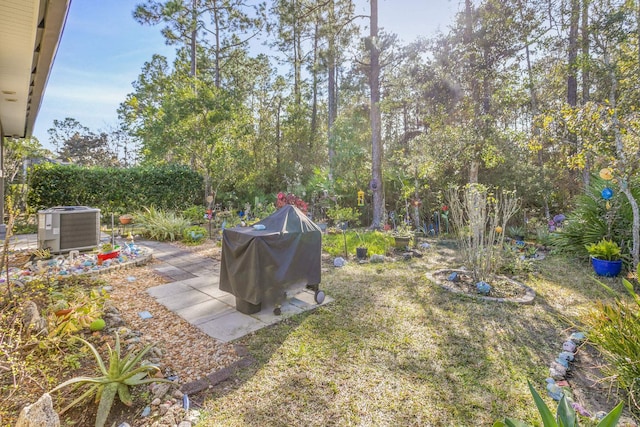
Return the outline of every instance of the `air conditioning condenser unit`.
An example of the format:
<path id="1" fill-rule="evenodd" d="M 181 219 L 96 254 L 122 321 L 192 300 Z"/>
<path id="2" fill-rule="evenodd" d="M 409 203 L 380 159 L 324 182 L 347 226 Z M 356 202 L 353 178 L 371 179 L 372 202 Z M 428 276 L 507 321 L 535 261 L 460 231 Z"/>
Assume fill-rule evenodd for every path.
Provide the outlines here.
<path id="1" fill-rule="evenodd" d="M 53 253 L 67 252 L 73 250 L 84 250 L 96 248 L 100 240 L 100 209 L 83 206 L 60 206 L 38 211 L 38 249 L 48 249 Z"/>

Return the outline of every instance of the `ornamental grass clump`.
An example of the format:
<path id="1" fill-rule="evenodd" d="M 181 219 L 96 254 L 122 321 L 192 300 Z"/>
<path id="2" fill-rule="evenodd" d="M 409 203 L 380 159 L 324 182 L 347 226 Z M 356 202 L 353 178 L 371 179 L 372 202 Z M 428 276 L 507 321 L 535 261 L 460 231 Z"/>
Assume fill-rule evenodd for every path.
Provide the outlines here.
<path id="1" fill-rule="evenodd" d="M 628 279 L 622 279 L 622 283 L 632 299 L 623 299 L 604 283 L 598 282 L 617 297 L 613 303 L 598 302 L 595 310 L 585 317 L 586 323 L 590 327 L 588 335 L 589 341 L 599 349 L 607 362 L 602 371 L 608 375 L 608 379 L 614 383 L 626 393 L 629 407 L 636 415 L 640 414 L 640 351 L 640 296 L 635 292 L 633 284 Z M 640 273 L 639 266 L 635 274 Z"/>
<path id="2" fill-rule="evenodd" d="M 182 238 L 184 231 L 192 225 L 188 220 L 174 212 L 165 211 L 151 207 L 145 209 L 145 211 L 135 217 L 140 219 L 140 223 L 145 230 L 145 234 L 148 238 L 160 241 L 174 241 Z"/>
<path id="3" fill-rule="evenodd" d="M 451 224 L 466 262 L 471 270 L 475 281 L 486 281 L 500 267 L 502 251 L 504 244 L 504 231 L 508 221 L 518 210 L 520 203 L 514 192 L 502 191 L 491 192 L 488 188 L 480 184 L 469 184 L 462 191 L 455 187 L 450 189 L 447 193 Z"/>
<path id="4" fill-rule="evenodd" d="M 133 403 L 129 387 L 132 386 L 146 384 L 154 382 L 169 382 L 171 381 L 151 376 L 159 370 L 156 365 L 143 365 L 137 366 L 153 346 L 148 344 L 138 353 L 131 352 L 122 358 L 119 336 L 116 332 L 115 339 L 115 346 L 113 350 L 107 343 L 108 351 L 108 367 L 105 363 L 95 347 L 87 341 L 81 338 L 76 338 L 88 347 L 96 359 L 101 375 L 96 377 L 78 377 L 65 381 L 50 391 L 53 392 L 73 384 L 88 385 L 89 389 L 62 410 L 61 414 L 90 397 L 95 395 L 95 402 L 99 403 L 96 418 L 95 427 L 104 427 L 117 393 L 121 402 L 130 407 Z"/>

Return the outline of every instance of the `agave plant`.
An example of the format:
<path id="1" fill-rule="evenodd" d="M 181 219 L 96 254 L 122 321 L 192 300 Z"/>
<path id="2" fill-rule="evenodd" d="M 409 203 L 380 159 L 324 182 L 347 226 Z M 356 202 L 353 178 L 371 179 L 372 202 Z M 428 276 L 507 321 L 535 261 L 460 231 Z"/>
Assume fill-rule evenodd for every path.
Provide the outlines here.
<path id="1" fill-rule="evenodd" d="M 555 417 L 546 404 L 530 383 L 529 381 L 528 385 L 543 423 L 544 427 L 578 427 L 578 419 L 575 411 L 567 398 L 564 396 L 560 399 Z M 621 401 L 617 406 L 608 413 L 597 425 L 597 427 L 616 427 L 622 412 L 623 404 Z M 531 427 L 530 425 L 518 420 L 505 417 L 504 421 L 496 421 L 492 427 Z"/>
<path id="2" fill-rule="evenodd" d="M 138 353 L 131 352 L 122 358 L 119 336 L 116 332 L 115 339 L 115 346 L 113 350 L 108 344 L 108 367 L 104 362 L 97 350 L 92 344 L 81 338 L 76 337 L 88 347 L 96 359 L 101 375 L 97 377 L 77 377 L 70 379 L 55 387 L 52 392 L 73 384 L 90 385 L 88 389 L 60 412 L 62 413 L 95 394 L 95 402 L 99 403 L 96 419 L 95 427 L 104 427 L 116 395 L 117 394 L 121 402 L 128 406 L 134 404 L 128 387 L 155 382 L 171 382 L 165 379 L 155 378 L 151 375 L 159 370 L 156 365 L 143 365 L 136 367 L 148 351 L 152 348 L 151 344 L 146 346 Z"/>

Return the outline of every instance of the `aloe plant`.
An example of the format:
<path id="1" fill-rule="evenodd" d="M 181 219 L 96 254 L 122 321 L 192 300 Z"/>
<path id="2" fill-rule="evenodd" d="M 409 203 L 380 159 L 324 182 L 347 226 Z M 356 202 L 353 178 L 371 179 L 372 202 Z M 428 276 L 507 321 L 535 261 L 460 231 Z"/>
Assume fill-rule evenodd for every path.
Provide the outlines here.
<path id="1" fill-rule="evenodd" d="M 131 352 L 122 358 L 121 353 L 119 334 L 115 334 L 115 346 L 113 350 L 108 344 L 108 367 L 94 346 L 84 339 L 75 337 L 88 347 L 96 359 L 101 375 L 97 377 L 76 377 L 68 380 L 55 387 L 52 392 L 73 384 L 89 385 L 89 389 L 63 409 L 62 414 L 77 404 L 95 394 L 95 402 L 99 403 L 96 419 L 95 427 L 104 427 L 116 395 L 117 394 L 121 402 L 128 406 L 134 404 L 128 387 L 155 382 L 171 382 L 165 379 L 155 378 L 149 375 L 158 371 L 157 365 L 143 365 L 136 367 L 148 351 L 152 348 L 151 344 L 146 346 L 138 353 Z"/>
<path id="2" fill-rule="evenodd" d="M 543 423 L 544 427 L 578 427 L 578 419 L 575 411 L 567 398 L 563 396 L 558 405 L 555 417 L 546 404 L 530 383 L 528 382 L 529 388 Z M 602 419 L 597 425 L 597 427 L 616 427 L 622 412 L 623 404 L 621 401 L 617 406 Z M 532 426 L 516 419 L 505 418 L 504 421 L 496 421 L 492 427 L 530 427 Z"/>

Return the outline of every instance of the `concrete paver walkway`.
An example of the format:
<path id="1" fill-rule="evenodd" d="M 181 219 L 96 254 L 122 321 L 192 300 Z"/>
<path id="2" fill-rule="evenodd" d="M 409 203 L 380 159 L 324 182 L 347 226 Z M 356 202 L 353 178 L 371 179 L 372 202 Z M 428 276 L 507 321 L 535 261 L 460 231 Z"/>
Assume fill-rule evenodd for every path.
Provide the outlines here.
<path id="1" fill-rule="evenodd" d="M 281 315 L 275 315 L 272 307 L 263 307 L 260 312 L 250 315 L 238 312 L 235 308 L 235 296 L 219 289 L 219 279 L 220 263 L 216 260 L 204 257 L 169 244 L 152 241 L 139 241 L 138 244 L 152 249 L 154 258 L 162 261 L 153 269 L 173 282 L 150 288 L 146 291 L 160 303 L 212 337 L 224 342 L 232 341 L 264 327 L 281 321 L 291 316 L 317 307 L 313 291 L 305 289 L 288 291 L 287 300 L 281 305 Z M 321 305 L 329 303 L 333 300 L 327 296 Z"/>
<path id="2" fill-rule="evenodd" d="M 281 315 L 273 315 L 273 307 L 263 307 L 260 312 L 250 315 L 238 312 L 235 308 L 235 296 L 219 289 L 220 262 L 170 244 L 155 241 L 139 240 L 135 244 L 152 249 L 153 257 L 161 262 L 154 266 L 154 270 L 172 282 L 150 288 L 146 291 L 163 305 L 212 337 L 224 342 L 232 341 L 269 325 L 277 323 L 293 315 L 318 307 L 311 290 L 304 289 L 288 291 L 287 300 L 281 305 Z M 15 249 L 35 249 L 37 245 L 37 235 L 19 235 L 12 238 L 11 247 Z M 326 296 L 322 306 L 334 300 Z M 110 237 L 105 235 L 105 242 Z"/>

